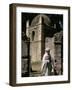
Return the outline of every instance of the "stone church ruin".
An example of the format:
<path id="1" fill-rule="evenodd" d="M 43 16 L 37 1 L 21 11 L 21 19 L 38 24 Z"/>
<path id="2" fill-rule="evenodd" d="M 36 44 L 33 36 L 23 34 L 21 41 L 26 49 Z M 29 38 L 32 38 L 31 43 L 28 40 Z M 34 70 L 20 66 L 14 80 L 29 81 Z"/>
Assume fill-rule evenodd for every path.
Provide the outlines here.
<path id="1" fill-rule="evenodd" d="M 38 14 L 40 15 L 36 15 L 32 20 L 30 24 L 30 20 L 27 20 L 26 23 L 26 35 L 30 40 L 30 55 L 31 63 L 35 63 L 43 61 L 42 60 L 43 55 L 45 51 L 45 48 L 49 47 L 51 50 L 51 55 L 53 59 L 54 65 L 54 69 L 53 67 L 54 71 L 54 74 L 57 75 L 62 75 L 63 73 L 63 28 L 61 22 L 60 24 L 60 20 L 59 19 L 58 23 L 52 22 L 51 18 L 47 15 L 43 14 Z M 57 28 L 57 24 L 60 25 L 60 28 Z"/>

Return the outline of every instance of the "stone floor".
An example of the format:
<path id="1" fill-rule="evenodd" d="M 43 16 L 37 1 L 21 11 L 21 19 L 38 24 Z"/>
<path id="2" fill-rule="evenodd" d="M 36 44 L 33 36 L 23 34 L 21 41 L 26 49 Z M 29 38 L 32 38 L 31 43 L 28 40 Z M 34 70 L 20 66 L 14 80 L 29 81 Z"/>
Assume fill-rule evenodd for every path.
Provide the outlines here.
<path id="1" fill-rule="evenodd" d="M 31 64 L 32 66 L 32 70 L 30 76 L 31 77 L 36 77 L 41 76 L 41 62 L 36 62 Z M 50 76 L 54 75 L 53 71 Z"/>
<path id="2" fill-rule="evenodd" d="M 35 62 L 33 63 L 32 64 L 32 68 L 31 75 L 32 77 L 41 76 L 41 62 Z"/>

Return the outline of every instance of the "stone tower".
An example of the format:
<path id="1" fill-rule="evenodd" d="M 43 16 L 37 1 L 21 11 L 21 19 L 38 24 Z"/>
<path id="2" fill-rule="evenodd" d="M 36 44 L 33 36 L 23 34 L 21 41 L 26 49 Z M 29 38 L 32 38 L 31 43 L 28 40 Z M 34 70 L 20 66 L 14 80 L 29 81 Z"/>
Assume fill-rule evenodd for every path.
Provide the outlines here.
<path id="1" fill-rule="evenodd" d="M 29 21 L 27 21 L 26 26 L 26 34 L 30 39 L 30 53 L 31 59 L 33 62 L 36 61 L 41 61 L 42 59 L 43 53 L 44 55 L 45 44 L 44 31 L 44 25 L 49 25 L 50 23 L 50 19 L 45 15 L 38 15 L 32 20 L 31 25 L 29 25 Z"/>

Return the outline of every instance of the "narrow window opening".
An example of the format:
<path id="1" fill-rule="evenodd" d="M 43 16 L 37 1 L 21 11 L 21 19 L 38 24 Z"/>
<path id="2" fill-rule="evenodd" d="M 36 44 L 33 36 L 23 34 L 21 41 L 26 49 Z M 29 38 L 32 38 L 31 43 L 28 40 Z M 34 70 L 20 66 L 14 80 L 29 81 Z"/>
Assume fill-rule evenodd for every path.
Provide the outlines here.
<path id="1" fill-rule="evenodd" d="M 33 30 L 32 32 L 32 41 L 34 41 L 35 36 L 35 32 Z"/>

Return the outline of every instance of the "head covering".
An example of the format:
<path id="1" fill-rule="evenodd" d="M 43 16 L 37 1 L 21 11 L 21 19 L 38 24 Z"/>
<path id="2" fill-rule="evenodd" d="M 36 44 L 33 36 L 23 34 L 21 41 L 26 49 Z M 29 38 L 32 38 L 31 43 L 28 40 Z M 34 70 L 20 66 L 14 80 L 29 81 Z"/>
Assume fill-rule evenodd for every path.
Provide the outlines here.
<path id="1" fill-rule="evenodd" d="M 50 48 L 46 48 L 45 51 L 50 51 Z"/>

